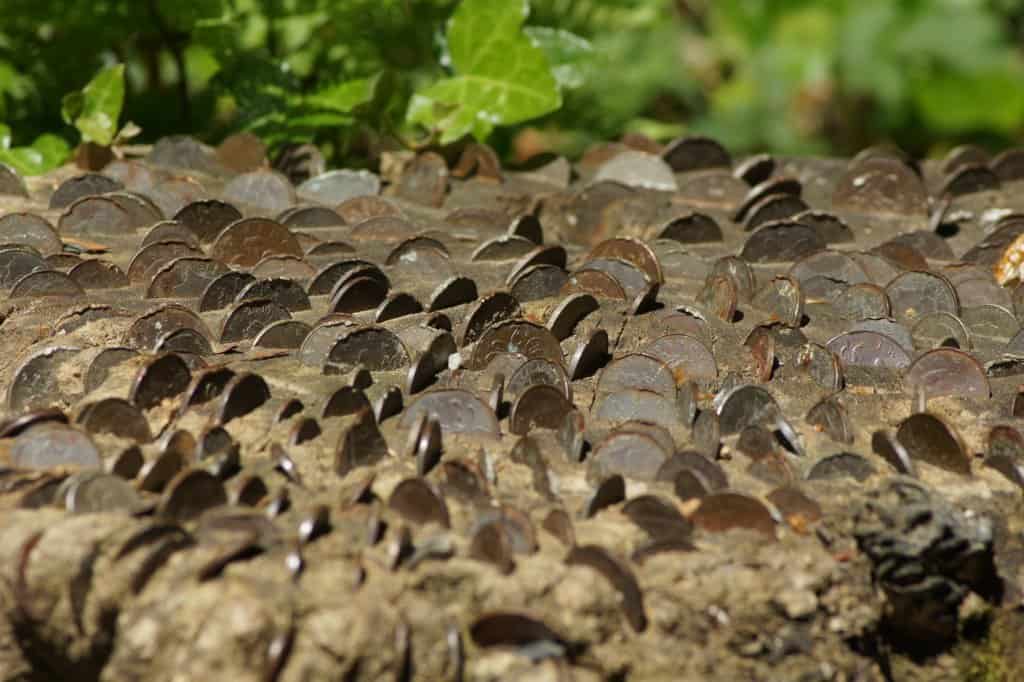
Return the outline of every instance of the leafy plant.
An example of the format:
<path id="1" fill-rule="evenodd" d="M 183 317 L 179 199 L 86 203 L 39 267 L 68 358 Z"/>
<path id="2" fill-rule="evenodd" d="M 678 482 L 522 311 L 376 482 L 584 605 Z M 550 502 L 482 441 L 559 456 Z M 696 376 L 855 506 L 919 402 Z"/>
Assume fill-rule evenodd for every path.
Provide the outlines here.
<path id="1" fill-rule="evenodd" d="M 554 111 L 562 105 L 559 84 L 543 51 L 522 32 L 522 25 L 530 12 L 527 0 L 463 0 L 448 25 L 446 36 L 447 60 L 455 73 L 416 93 L 410 103 L 407 120 L 441 131 L 441 144 L 453 142 L 467 134 L 482 140 L 487 139 L 496 126 L 516 124 Z M 552 52 L 558 51 L 562 44 L 572 45 L 576 42 L 571 34 L 550 31 L 539 34 Z"/>
<path id="2" fill-rule="evenodd" d="M 576 155 L 595 142 L 636 131 L 661 140 L 690 131 L 713 134 L 738 153 L 766 148 L 785 153 L 849 153 L 880 139 L 891 139 L 917 154 L 969 139 L 1009 145 L 1024 132 L 1024 50 L 1024 7 L 1019 0 L 310 0 L 0 0 L 0 157 L 26 174 L 44 172 L 68 158 L 71 143 L 117 144 L 119 119 L 138 122 L 148 142 L 166 134 L 189 133 L 211 143 L 238 129 L 252 129 L 273 147 L 294 141 L 315 142 L 336 162 L 372 164 L 380 149 L 452 143 L 467 135 L 486 140 L 507 157 L 553 150 Z"/>
<path id="3" fill-rule="evenodd" d="M 982 135 L 1007 141 L 1019 134 L 1024 124 L 1024 93 L 1018 88 L 1024 77 L 1024 57 L 1010 35 L 1009 9 L 981 0 L 913 0 L 901 3 L 884 0 L 789 0 L 777 3 L 722 0 L 707 4 L 705 35 L 697 36 L 714 64 L 717 76 L 707 91 L 708 111 L 697 126 L 745 148 L 766 147 L 786 151 L 825 151 L 831 146 L 848 153 L 884 137 L 920 154 L 938 139 L 946 144 Z"/>
<path id="4" fill-rule="evenodd" d="M 38 175 L 49 171 L 63 163 L 70 154 L 70 147 L 64 139 L 54 134 L 44 134 L 37 137 L 29 146 L 11 147 L 11 132 L 9 127 L 4 124 L 0 124 L 0 162 L 12 167 L 22 175 Z"/>
<path id="5" fill-rule="evenodd" d="M 106 147 L 112 144 L 118 130 L 118 122 L 123 106 L 125 92 L 124 77 L 124 65 L 117 64 L 101 70 L 83 89 L 68 94 L 63 98 L 61 111 L 63 120 L 78 129 L 84 142 L 92 142 Z"/>

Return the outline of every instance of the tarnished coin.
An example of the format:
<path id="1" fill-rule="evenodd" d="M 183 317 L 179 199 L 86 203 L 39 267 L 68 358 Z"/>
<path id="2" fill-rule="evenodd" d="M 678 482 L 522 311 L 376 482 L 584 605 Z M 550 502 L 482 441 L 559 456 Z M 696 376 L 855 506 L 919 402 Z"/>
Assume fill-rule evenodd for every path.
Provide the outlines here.
<path id="1" fill-rule="evenodd" d="M 989 399 L 991 391 L 988 380 L 980 363 L 969 354 L 952 348 L 939 348 L 927 352 L 918 357 L 907 369 L 904 379 L 907 389 L 912 392 L 923 391 L 925 399 L 947 395 L 969 397 L 978 400 Z"/>
<path id="2" fill-rule="evenodd" d="M 836 354 L 843 363 L 849 365 L 875 367 L 890 369 L 903 369 L 910 365 L 911 360 L 906 351 L 893 339 L 880 333 L 868 331 L 856 331 L 842 334 L 832 338 L 826 345 L 827 349 Z"/>
<path id="3" fill-rule="evenodd" d="M 822 236 L 812 228 L 800 223 L 783 220 L 763 224 L 747 238 L 739 257 L 751 263 L 789 262 L 798 260 L 824 248 L 826 244 Z"/>
<path id="4" fill-rule="evenodd" d="M 73 513 L 86 513 L 113 512 L 134 513 L 141 505 L 142 501 L 132 485 L 119 476 L 98 472 L 83 472 L 73 476 L 65 482 L 66 488 L 64 499 L 66 509 Z"/>
<path id="5" fill-rule="evenodd" d="M 564 366 L 564 360 L 560 344 L 555 336 L 546 328 L 526 320 L 513 319 L 496 324 L 487 329 L 474 347 L 469 364 L 472 369 L 481 369 L 487 365 L 493 356 L 499 353 L 516 353 L 524 355 L 529 358 L 540 357 Z"/>
<path id="6" fill-rule="evenodd" d="M 927 215 L 927 192 L 921 180 L 902 162 L 887 158 L 873 157 L 851 162 L 845 175 L 837 182 L 832 195 L 832 204 L 836 209 L 867 213 L 882 213 L 926 219 Z"/>
<path id="7" fill-rule="evenodd" d="M 400 421 L 401 428 L 408 428 L 421 414 L 426 414 L 437 420 L 444 432 L 462 433 L 469 432 L 496 436 L 499 432 L 498 423 L 492 410 L 479 398 L 467 391 L 454 389 L 430 391 L 422 394 L 404 411 Z"/>
<path id="8" fill-rule="evenodd" d="M 896 437 L 912 459 L 930 464 L 954 473 L 966 476 L 971 476 L 970 458 L 957 431 L 938 416 L 927 413 L 916 413 L 901 422 Z"/>
<path id="9" fill-rule="evenodd" d="M 303 254 L 302 246 L 288 228 L 273 220 L 262 218 L 243 218 L 224 227 L 216 237 L 210 249 L 210 255 L 223 263 L 245 267 L 254 265 L 267 255 L 272 254 L 292 255 L 300 258 Z"/>
<path id="10" fill-rule="evenodd" d="M 799 282 L 795 278 L 782 276 L 774 278 L 754 294 L 752 305 L 769 314 L 769 320 L 780 322 L 789 327 L 799 327 L 803 319 L 804 303 L 804 295 Z"/>
<path id="11" fill-rule="evenodd" d="M 698 527 L 708 532 L 722 532 L 736 528 L 742 528 L 757 531 L 774 537 L 776 530 L 776 522 L 767 506 L 759 500 L 748 495 L 732 492 L 716 492 L 703 497 L 697 510 L 689 519 Z"/>
<path id="12" fill-rule="evenodd" d="M 673 172 L 680 173 L 718 168 L 729 168 L 732 162 L 730 154 L 720 143 L 713 139 L 701 136 L 688 136 L 675 139 L 666 146 L 661 155 L 671 168 Z"/>
<path id="13" fill-rule="evenodd" d="M 77 467 L 85 469 L 97 469 L 102 466 L 99 450 L 87 434 L 68 426 L 57 423 L 43 423 L 27 430 L 16 438 L 11 450 L 11 462 L 14 466 L 31 469 L 45 469 L 55 467 Z"/>
<path id="14" fill-rule="evenodd" d="M 679 420 L 676 405 L 662 394 L 640 389 L 624 389 L 605 395 L 596 402 L 592 412 L 596 419 L 605 420 L 612 424 L 618 424 L 629 421 L 640 420 L 648 421 L 671 429 L 677 425 Z"/>

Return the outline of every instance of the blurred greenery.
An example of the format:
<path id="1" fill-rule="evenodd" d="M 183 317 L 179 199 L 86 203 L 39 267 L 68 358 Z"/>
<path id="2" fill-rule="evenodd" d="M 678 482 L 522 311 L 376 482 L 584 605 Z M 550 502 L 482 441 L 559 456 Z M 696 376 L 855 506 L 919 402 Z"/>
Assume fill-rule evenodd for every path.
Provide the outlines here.
<path id="1" fill-rule="evenodd" d="M 850 154 L 873 142 L 893 141 L 914 154 L 935 154 L 968 139 L 994 148 L 1018 143 L 1024 131 L 1024 0 L 461 0 L 0 0 L 0 160 L 37 173 L 64 158 L 78 141 L 111 142 L 118 124 L 102 118 L 83 86 L 123 64 L 123 121 L 140 125 L 144 142 L 172 133 L 189 133 L 214 144 L 235 130 L 251 129 L 274 146 L 293 141 L 314 141 L 337 162 L 370 163 L 382 148 L 448 143 L 468 134 L 488 141 L 509 158 L 549 150 L 578 155 L 594 143 L 637 132 L 661 141 L 689 133 L 712 134 L 736 153 L 767 149 L 782 153 Z"/>

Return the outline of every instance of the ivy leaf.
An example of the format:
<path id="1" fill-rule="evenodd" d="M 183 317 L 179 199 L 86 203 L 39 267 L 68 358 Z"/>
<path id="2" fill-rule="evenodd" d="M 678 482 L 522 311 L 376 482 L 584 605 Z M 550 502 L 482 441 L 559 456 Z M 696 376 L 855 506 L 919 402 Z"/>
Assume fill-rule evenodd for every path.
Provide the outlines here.
<path id="1" fill-rule="evenodd" d="M 519 123 L 559 109 L 562 101 L 557 82 L 543 51 L 532 43 L 521 29 L 530 9 L 527 0 L 463 0 L 449 22 L 446 35 L 453 75 L 427 87 L 412 98 L 406 115 L 409 122 L 442 131 L 441 144 L 448 144 L 469 133 L 481 140 L 486 139 L 496 126 Z"/>
<path id="2" fill-rule="evenodd" d="M 570 90 L 582 87 L 585 82 L 585 67 L 593 56 L 593 47 L 589 41 L 569 31 L 543 26 L 529 26 L 524 31 L 531 41 L 544 52 L 559 86 L 563 90 Z"/>
<path id="3" fill-rule="evenodd" d="M 119 64 L 101 70 L 81 91 L 68 94 L 62 101 L 62 116 L 65 121 L 75 126 L 81 134 L 83 142 L 93 142 L 105 146 L 111 144 L 116 134 L 125 94 L 124 77 L 124 65 Z"/>
<path id="4" fill-rule="evenodd" d="M 376 89 L 380 78 L 379 74 L 374 77 L 347 81 L 325 87 L 307 96 L 304 101 L 305 105 L 340 113 L 350 113 L 373 100 L 376 95 Z"/>
<path id="5" fill-rule="evenodd" d="M 50 171 L 59 166 L 70 156 L 70 147 L 64 139 L 52 134 L 44 134 L 37 138 L 31 146 L 11 148 L 4 146 L 0 139 L 0 162 L 11 166 L 23 176 L 40 175 Z M 0 130 L 0 138 L 4 132 Z"/>

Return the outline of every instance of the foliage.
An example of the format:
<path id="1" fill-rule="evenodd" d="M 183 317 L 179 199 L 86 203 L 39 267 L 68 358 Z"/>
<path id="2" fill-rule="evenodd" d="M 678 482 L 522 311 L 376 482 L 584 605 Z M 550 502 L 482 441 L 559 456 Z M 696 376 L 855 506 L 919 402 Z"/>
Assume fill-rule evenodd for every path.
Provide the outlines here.
<path id="1" fill-rule="evenodd" d="M 187 132 L 213 143 L 238 128 L 255 131 L 273 147 L 292 141 L 313 141 L 337 161 L 370 163 L 382 148 L 454 143 L 466 135 L 487 140 L 508 157 L 549 149 L 577 155 L 594 142 L 636 131 L 661 140 L 688 132 L 711 133 L 738 153 L 767 148 L 786 153 L 849 153 L 880 139 L 892 139 L 914 153 L 926 153 L 970 138 L 996 145 L 1012 144 L 1024 128 L 1024 54 L 1019 43 L 1024 21 L 1023 0 L 479 0 L 0 0 L 0 160 L 26 173 L 42 172 L 66 159 L 75 141 L 117 145 L 119 117 L 139 123 L 147 142 L 166 134 Z"/>
<path id="2" fill-rule="evenodd" d="M 34 175 L 44 173 L 60 165 L 70 155 L 70 148 L 67 142 L 62 138 L 52 134 L 44 134 L 37 137 L 30 145 L 18 147 L 11 147 L 11 136 L 9 127 L 4 124 L 0 124 L 0 162 L 13 168 L 23 175 Z"/>
<path id="3" fill-rule="evenodd" d="M 91 142 L 101 145 L 109 145 L 114 141 L 124 100 L 124 65 L 118 64 L 101 70 L 82 90 L 69 93 L 63 98 L 61 112 L 64 122 L 78 128 L 84 142 Z"/>
<path id="4" fill-rule="evenodd" d="M 446 33 L 447 54 L 454 73 L 414 95 L 410 104 L 408 121 L 443 130 L 441 143 L 451 143 L 470 133 L 478 139 L 487 139 L 495 126 L 519 123 L 548 113 L 562 106 L 558 83 L 543 50 L 532 42 L 520 29 L 530 10 L 526 0 L 495 2 L 491 0 L 463 0 L 448 25 Z M 551 52 L 556 52 L 563 41 L 568 44 L 575 42 L 575 36 L 549 32 L 542 35 Z"/>
<path id="5" fill-rule="evenodd" d="M 708 89 L 708 110 L 699 126 L 702 130 L 734 139 L 740 147 L 768 147 L 796 151 L 825 151 L 829 143 L 847 153 L 880 138 L 889 138 L 914 151 L 923 152 L 936 141 L 950 143 L 977 135 L 1005 143 L 1020 133 L 1024 117 L 1024 59 L 1010 32 L 1022 9 L 1019 2 L 992 2 L 985 0 L 787 0 L 783 2 L 718 0 L 709 4 L 703 45 L 710 54 L 714 81 Z"/>

